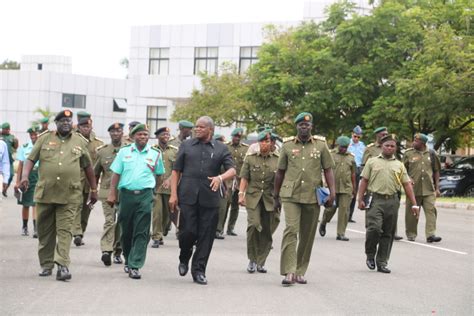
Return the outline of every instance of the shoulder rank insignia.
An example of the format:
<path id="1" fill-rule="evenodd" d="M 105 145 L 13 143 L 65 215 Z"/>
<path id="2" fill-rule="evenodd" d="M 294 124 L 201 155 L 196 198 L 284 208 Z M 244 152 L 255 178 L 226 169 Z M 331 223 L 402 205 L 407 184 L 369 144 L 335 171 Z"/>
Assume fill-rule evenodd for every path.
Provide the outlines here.
<path id="1" fill-rule="evenodd" d="M 173 149 L 178 150 L 178 147 L 174 146 L 175 145 L 168 144 L 168 147 Z"/>
<path id="2" fill-rule="evenodd" d="M 322 141 L 326 142 L 326 138 L 323 136 L 317 135 L 313 135 L 313 139 Z"/>
<path id="3" fill-rule="evenodd" d="M 82 135 L 81 133 L 77 132 L 75 133 L 82 139 L 88 143 L 91 141 L 89 140 Z"/>
<path id="4" fill-rule="evenodd" d="M 372 147 L 376 144 L 373 143 L 371 143 L 366 146 L 367 148 Z"/>
<path id="5" fill-rule="evenodd" d="M 293 141 L 295 140 L 295 136 L 289 136 L 291 137 L 287 137 L 283 138 L 283 142 L 285 143 L 288 142 Z"/>
<path id="6" fill-rule="evenodd" d="M 49 133 L 50 133 L 50 130 L 46 130 L 44 131 L 37 136 L 40 137 Z"/>
<path id="7" fill-rule="evenodd" d="M 243 146 L 248 147 L 250 146 L 246 143 L 241 142 L 243 143 L 240 144 Z"/>

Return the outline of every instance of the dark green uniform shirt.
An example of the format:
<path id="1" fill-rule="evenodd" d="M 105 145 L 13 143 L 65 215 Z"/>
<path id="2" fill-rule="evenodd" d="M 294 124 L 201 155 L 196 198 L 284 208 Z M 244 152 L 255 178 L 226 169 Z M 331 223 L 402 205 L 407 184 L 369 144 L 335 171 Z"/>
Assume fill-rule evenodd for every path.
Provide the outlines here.
<path id="1" fill-rule="evenodd" d="M 40 136 L 34 146 L 28 158 L 35 163 L 40 160 L 39 169 L 39 179 L 36 188 L 34 198 L 36 202 L 43 203 L 68 204 L 71 203 L 82 203 L 81 170 L 91 164 L 91 160 L 87 148 L 87 144 L 84 138 L 74 133 L 72 133 L 63 139 L 58 136 L 56 132 L 47 131 Z"/>
<path id="2" fill-rule="evenodd" d="M 388 195 L 393 195 L 400 191 L 403 183 L 409 182 L 409 178 L 406 169 L 402 163 L 394 157 L 387 159 L 383 157 L 383 154 L 369 160 L 363 170 L 361 176 L 362 177 L 368 180 L 368 190 L 379 194 Z"/>
<path id="3" fill-rule="evenodd" d="M 408 172 L 408 174 L 414 183 L 413 187 L 415 196 L 425 196 L 434 194 L 435 190 L 433 179 L 433 172 L 439 172 L 441 168 L 440 160 L 436 154 L 430 155 L 429 150 L 419 151 L 412 148 L 406 151 L 403 158 L 403 162 Z M 432 163 L 432 156 L 436 160 Z"/>
<path id="4" fill-rule="evenodd" d="M 307 204 L 317 203 L 315 192 L 316 187 L 322 186 L 322 169 L 334 168 L 334 163 L 324 137 L 320 136 L 312 136 L 307 143 L 303 143 L 296 137 L 291 137 L 285 140 L 280 153 L 278 169 L 286 171 L 280 194 L 282 201 Z"/>
<path id="5" fill-rule="evenodd" d="M 356 168 L 355 159 L 352 154 L 347 152 L 343 154 L 336 152 L 332 152 L 332 156 L 335 163 L 334 173 L 335 181 L 336 193 L 343 193 L 352 194 L 353 189 L 352 180 L 352 173 L 356 173 Z"/>
<path id="6" fill-rule="evenodd" d="M 178 150 L 178 148 L 172 145 L 168 144 L 164 149 L 158 145 L 153 146 L 158 149 L 162 152 L 162 156 L 165 170 L 165 172 L 162 176 L 161 179 L 165 180 L 169 178 L 171 175 L 173 168 L 174 162 L 176 161 L 176 157 Z M 171 188 L 165 189 L 161 186 L 159 186 L 157 190 L 157 193 L 164 194 L 170 194 L 171 192 Z"/>
<path id="7" fill-rule="evenodd" d="M 121 147 L 114 147 L 111 143 L 106 145 L 102 146 L 97 149 L 97 159 L 94 165 L 94 172 L 96 177 L 101 176 L 100 181 L 100 189 L 98 194 L 100 199 L 106 199 L 108 195 L 110 187 L 111 179 L 113 173 L 110 169 L 110 167 L 117 154 Z"/>
<path id="8" fill-rule="evenodd" d="M 80 136 L 84 138 L 87 143 L 87 146 L 88 152 L 92 162 L 93 166 L 97 160 L 97 148 L 98 148 L 104 145 L 104 142 L 96 137 L 91 135 L 90 139 L 87 139 L 82 136 L 82 134 L 78 133 L 79 135 Z M 90 185 L 87 181 L 86 176 L 84 170 L 81 170 L 81 182 L 83 186 L 83 192 L 85 193 L 89 193 L 90 189 Z"/>
<path id="9" fill-rule="evenodd" d="M 275 153 L 271 153 L 267 156 L 263 156 L 259 153 L 253 153 L 245 157 L 240 173 L 240 178 L 245 178 L 248 182 L 246 193 L 245 192 L 246 207 L 250 209 L 255 209 L 260 201 L 262 198 L 267 211 L 273 211 L 273 197 L 274 179 L 278 164 L 278 155 Z"/>
<path id="10" fill-rule="evenodd" d="M 362 166 L 365 166 L 367 162 L 370 158 L 372 158 L 376 157 L 382 153 L 382 149 L 380 144 L 376 143 L 372 143 L 368 145 L 367 146 L 364 152 L 362 160 Z"/>

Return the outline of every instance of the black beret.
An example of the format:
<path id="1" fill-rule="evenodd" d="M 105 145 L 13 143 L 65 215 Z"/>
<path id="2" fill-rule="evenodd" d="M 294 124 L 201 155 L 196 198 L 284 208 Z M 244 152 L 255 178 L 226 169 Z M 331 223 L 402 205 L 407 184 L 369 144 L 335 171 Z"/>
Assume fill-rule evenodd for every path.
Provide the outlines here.
<path id="1" fill-rule="evenodd" d="M 164 132 L 168 132 L 169 134 L 170 130 L 168 127 L 163 127 L 158 129 L 157 129 L 154 134 L 157 136 L 162 133 Z"/>
<path id="2" fill-rule="evenodd" d="M 57 114 L 55 118 L 55 121 L 58 121 L 63 118 L 67 117 L 68 118 L 72 118 L 73 116 L 73 115 L 72 111 L 71 111 L 67 109 L 65 110 L 64 110 L 58 113 Z"/>
<path id="3" fill-rule="evenodd" d="M 92 120 L 88 117 L 81 117 L 78 122 L 78 126 L 79 125 L 91 124 L 92 122 Z"/>
<path id="4" fill-rule="evenodd" d="M 124 124 L 116 122 L 112 124 L 108 127 L 107 131 L 109 132 L 113 129 L 123 129 L 124 125 Z"/>

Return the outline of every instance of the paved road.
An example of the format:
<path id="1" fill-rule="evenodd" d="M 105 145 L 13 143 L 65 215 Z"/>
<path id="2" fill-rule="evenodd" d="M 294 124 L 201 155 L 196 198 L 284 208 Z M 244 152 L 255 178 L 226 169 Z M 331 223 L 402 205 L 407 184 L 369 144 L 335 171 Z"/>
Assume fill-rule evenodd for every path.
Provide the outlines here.
<path id="1" fill-rule="evenodd" d="M 35 314 L 189 314 L 193 313 L 206 314 L 330 314 L 345 315 L 416 314 L 473 315 L 473 231 L 474 212 L 463 209 L 439 209 L 439 233 L 444 240 L 435 246 L 426 244 L 423 237 L 415 243 L 395 242 L 389 267 L 393 270 L 390 275 L 369 271 L 365 266 L 363 212 L 357 212 L 356 224 L 350 224 L 347 234 L 349 242 L 336 241 L 336 223 L 328 224 L 326 238 L 317 237 L 313 251 L 312 260 L 307 273 L 308 284 L 283 288 L 280 284 L 279 266 L 280 246 L 284 222 L 275 234 L 274 248 L 267 262 L 268 274 L 250 274 L 246 273 L 245 211 L 240 213 L 237 229 L 239 236 L 216 240 L 207 273 L 209 285 L 201 286 L 193 283 L 190 276 L 179 277 L 177 271 L 177 241 L 170 235 L 165 240 L 165 245 L 158 249 L 149 248 L 146 264 L 142 271 L 143 279 L 132 280 L 123 272 L 121 264 L 105 268 L 100 260 L 99 241 L 103 219 L 101 207 L 97 205 L 93 211 L 85 238 L 86 245 L 79 248 L 73 246 L 71 250 L 72 264 L 70 269 L 74 278 L 69 282 L 57 282 L 54 277 L 38 278 L 37 239 L 20 236 L 21 221 L 20 209 L 11 197 L 0 202 L 0 315 Z M 400 233 L 405 228 L 400 217 Z M 420 227 L 425 227 L 423 218 Z"/>

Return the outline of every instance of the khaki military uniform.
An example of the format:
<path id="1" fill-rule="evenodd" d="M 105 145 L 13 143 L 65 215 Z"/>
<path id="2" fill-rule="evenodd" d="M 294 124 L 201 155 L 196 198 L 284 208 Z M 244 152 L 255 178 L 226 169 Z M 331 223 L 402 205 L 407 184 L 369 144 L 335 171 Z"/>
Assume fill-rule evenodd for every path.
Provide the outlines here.
<path id="1" fill-rule="evenodd" d="M 376 259 L 377 265 L 380 266 L 387 265 L 390 254 L 397 225 L 398 213 L 400 202 L 398 195 L 403 183 L 409 182 L 409 178 L 406 170 L 403 164 L 394 157 L 387 159 L 380 155 L 375 158 L 369 160 L 363 170 L 361 177 L 368 179 L 368 189 L 372 195 L 372 201 L 370 207 L 366 212 L 366 236 L 365 251 L 368 259 Z"/>
<path id="2" fill-rule="evenodd" d="M 321 225 L 329 223 L 338 208 L 337 236 L 344 236 L 348 221 L 348 217 L 350 209 L 350 205 L 352 198 L 353 189 L 352 180 L 352 174 L 355 174 L 356 170 L 356 166 L 354 156 L 350 153 L 347 152 L 343 154 L 336 152 L 331 153 L 335 163 L 334 173 L 336 192 L 336 206 L 327 208 L 325 210 L 322 218 Z"/>
<path id="3" fill-rule="evenodd" d="M 83 236 L 87 227 L 88 221 L 90 215 L 91 209 L 87 206 L 87 202 L 90 190 L 90 186 L 87 182 L 85 172 L 81 169 L 81 181 L 83 188 L 83 200 L 82 204 L 78 207 L 74 221 L 72 230 L 73 236 Z M 97 148 L 98 148 L 104 145 L 104 142 L 96 137 L 91 133 L 90 139 L 86 139 L 78 132 L 79 136 L 84 138 L 87 143 L 87 147 L 93 166 L 97 160 Z"/>
<path id="4" fill-rule="evenodd" d="M 419 151 L 412 148 L 407 150 L 403 158 L 403 162 L 408 172 L 408 174 L 414 183 L 413 188 L 417 204 L 423 208 L 426 217 L 425 232 L 427 238 L 436 234 L 436 229 L 437 211 L 435 205 L 436 195 L 433 177 L 433 174 L 440 171 L 441 167 L 439 158 L 435 153 L 431 154 L 429 150 Z M 406 234 L 408 238 L 416 238 L 417 232 L 418 219 L 412 213 L 412 205 L 408 198 L 406 204 L 405 222 L 406 228 Z M 431 161 L 433 157 L 436 161 Z"/>
<path id="5" fill-rule="evenodd" d="M 171 192 L 170 188 L 166 189 L 161 186 L 162 181 L 161 180 L 156 191 L 157 193 L 155 197 L 154 205 L 152 213 L 152 233 L 151 238 L 154 240 L 162 240 L 164 235 L 166 236 L 171 227 L 169 204 L 168 204 Z M 165 180 L 170 178 L 178 150 L 179 149 L 172 145 L 167 145 L 165 149 L 157 145 L 153 146 L 161 151 L 165 170 L 165 174 L 162 175 L 161 179 Z"/>
<path id="6" fill-rule="evenodd" d="M 315 188 L 322 186 L 322 170 L 335 167 L 324 137 L 320 136 L 312 136 L 308 142 L 303 143 L 296 137 L 291 137 L 285 140 L 280 153 L 278 169 L 286 171 L 280 192 L 285 214 L 286 226 L 283 234 L 281 258 L 281 274 L 295 273 L 299 275 L 304 275 L 308 267 L 318 221 L 320 209 L 315 196 Z"/>
<path id="7" fill-rule="evenodd" d="M 219 220 L 217 229 L 219 232 L 223 232 L 229 209 L 230 205 L 230 212 L 228 224 L 227 228 L 227 232 L 230 232 L 234 230 L 236 222 L 238 218 L 239 210 L 238 197 L 240 181 L 239 175 L 244 161 L 245 156 L 249 147 L 247 144 L 241 143 L 234 145 L 230 142 L 226 143 L 226 144 L 231 154 L 235 164 L 236 168 L 236 173 L 237 175 L 233 181 L 229 181 L 228 186 L 229 191 L 226 201 L 222 203 L 219 212 Z"/>
<path id="8" fill-rule="evenodd" d="M 278 155 L 275 153 L 265 156 L 256 153 L 247 156 L 241 169 L 240 177 L 248 180 L 248 185 L 245 194 L 245 198 L 247 213 L 247 252 L 249 260 L 263 266 L 271 249 L 272 243 L 272 225 L 274 225 L 274 216 L 276 213 L 273 209 L 273 196 L 274 180 L 278 162 Z"/>
<path id="9" fill-rule="evenodd" d="M 114 256 L 118 256 L 121 254 L 120 239 L 120 227 L 116 224 L 117 211 L 116 207 L 112 207 L 106 202 L 110 189 L 111 178 L 113 173 L 110 169 L 110 167 L 117 154 L 121 147 L 114 147 L 111 143 L 97 148 L 97 159 L 94 166 L 94 172 L 97 178 L 100 177 L 100 186 L 98 194 L 98 197 L 102 205 L 105 221 L 103 227 L 103 231 L 100 242 L 101 252 L 114 252 Z"/>
<path id="10" fill-rule="evenodd" d="M 361 162 L 362 167 L 366 165 L 367 161 L 371 158 L 372 158 L 376 157 L 382 153 L 382 151 L 381 144 L 375 143 L 368 144 L 364 152 L 362 159 L 362 164 Z"/>
<path id="11" fill-rule="evenodd" d="M 39 244 L 38 254 L 41 267 L 45 269 L 52 269 L 55 262 L 63 266 L 69 266 L 70 262 L 69 252 L 72 236 L 71 231 L 76 209 L 82 202 L 81 170 L 91 164 L 86 141 L 81 137 L 74 133 L 62 139 L 56 132 L 48 131 L 40 135 L 28 159 L 34 162 L 39 161 L 39 178 L 35 192 L 35 196 L 37 215 L 37 224 Z"/>
<path id="12" fill-rule="evenodd" d="M 123 136 L 122 137 L 121 142 L 122 146 L 124 146 L 134 143 L 134 140 L 129 136 L 131 135 L 125 135 Z"/>
<path id="13" fill-rule="evenodd" d="M 171 145 L 179 149 L 179 145 L 180 146 L 182 142 L 179 138 L 180 137 L 171 137 L 168 142 L 168 145 Z"/>

